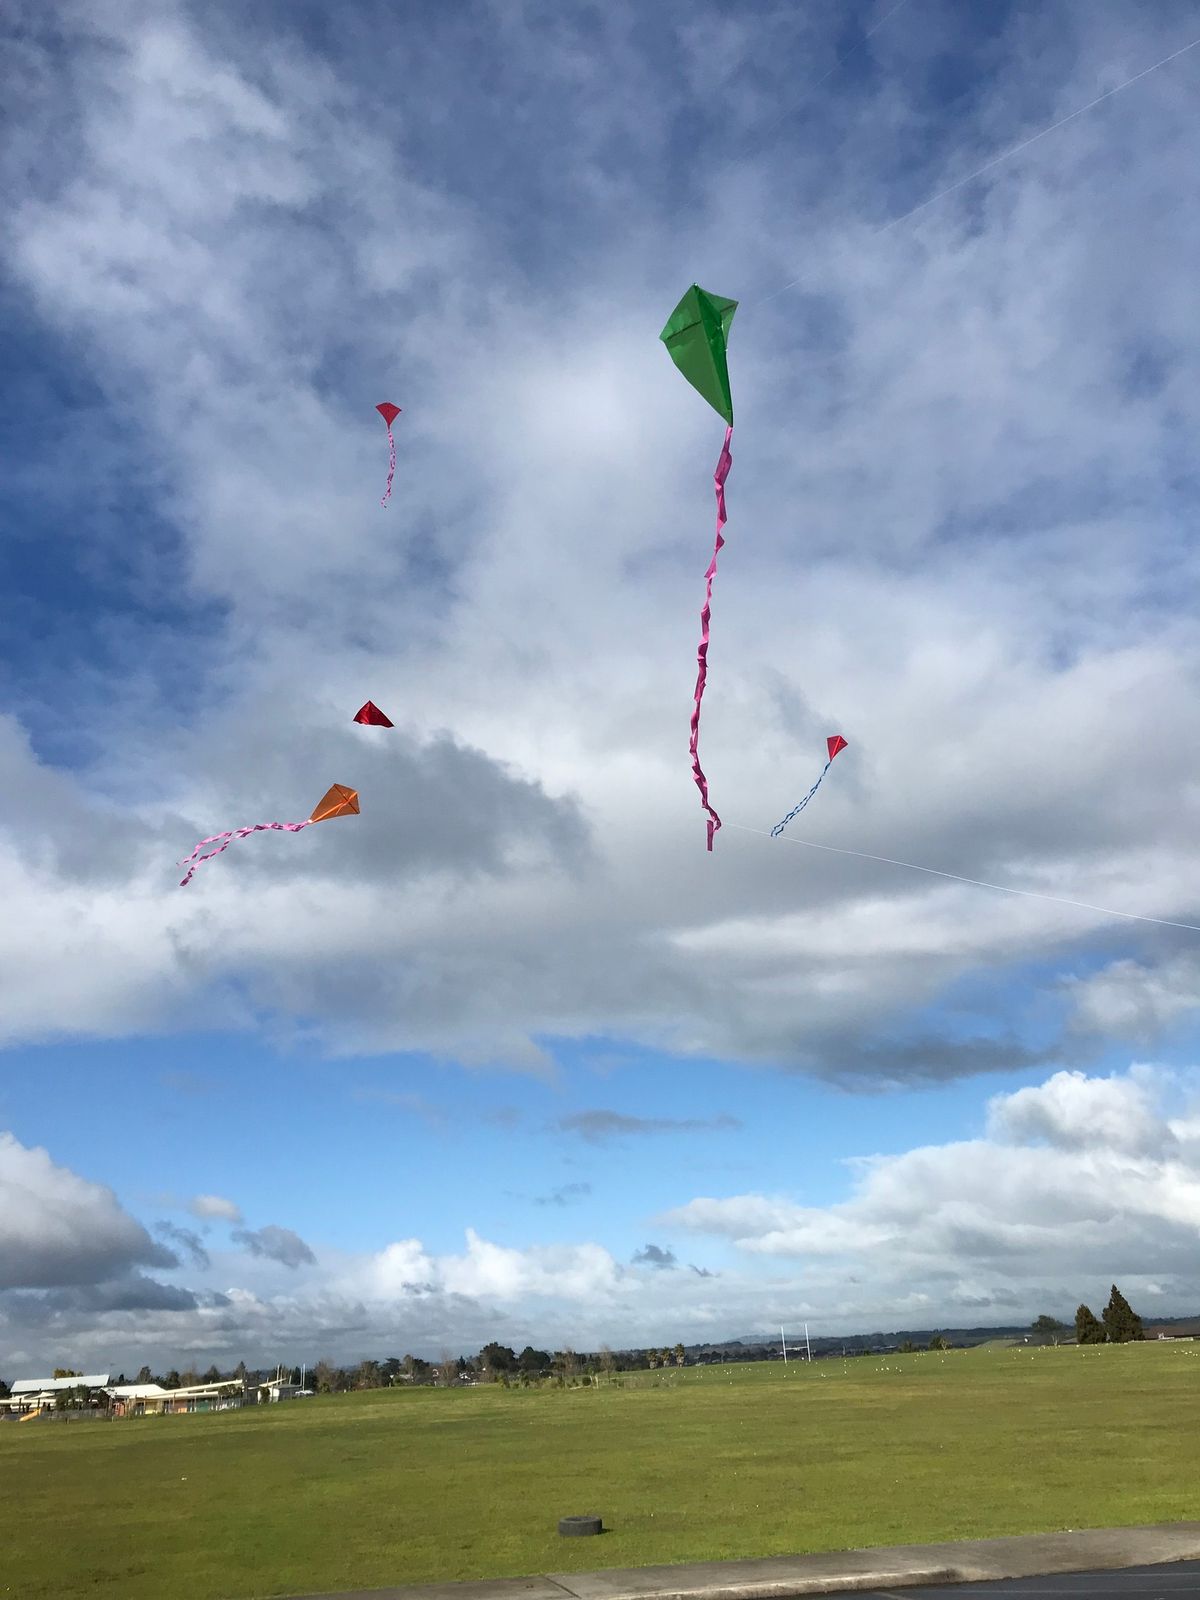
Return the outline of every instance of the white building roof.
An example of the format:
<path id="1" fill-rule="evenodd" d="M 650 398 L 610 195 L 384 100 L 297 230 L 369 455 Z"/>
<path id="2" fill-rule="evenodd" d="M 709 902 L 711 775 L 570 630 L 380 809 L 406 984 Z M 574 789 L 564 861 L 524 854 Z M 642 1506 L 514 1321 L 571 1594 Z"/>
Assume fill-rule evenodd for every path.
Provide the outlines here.
<path id="1" fill-rule="evenodd" d="M 110 1374 L 82 1375 L 70 1377 L 17 1380 L 12 1383 L 11 1392 L 14 1396 L 25 1393 L 48 1392 L 83 1387 L 91 1389 L 107 1387 L 110 1382 Z"/>
<path id="2" fill-rule="evenodd" d="M 110 1386 L 107 1390 L 110 1396 L 117 1398 L 143 1398 L 163 1395 L 169 1392 L 160 1385 L 153 1383 Z"/>

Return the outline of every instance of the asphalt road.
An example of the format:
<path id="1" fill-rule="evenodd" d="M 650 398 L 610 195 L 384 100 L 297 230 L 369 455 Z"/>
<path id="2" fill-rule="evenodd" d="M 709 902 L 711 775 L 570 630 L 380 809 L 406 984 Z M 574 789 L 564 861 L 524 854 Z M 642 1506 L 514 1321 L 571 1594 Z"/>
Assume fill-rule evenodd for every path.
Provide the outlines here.
<path id="1" fill-rule="evenodd" d="M 937 1586 L 860 1592 L 856 1600 L 1051 1600 L 1176 1600 L 1180 1597 L 1200 1596 L 1200 1562 L 1180 1562 L 1139 1568 Z"/>

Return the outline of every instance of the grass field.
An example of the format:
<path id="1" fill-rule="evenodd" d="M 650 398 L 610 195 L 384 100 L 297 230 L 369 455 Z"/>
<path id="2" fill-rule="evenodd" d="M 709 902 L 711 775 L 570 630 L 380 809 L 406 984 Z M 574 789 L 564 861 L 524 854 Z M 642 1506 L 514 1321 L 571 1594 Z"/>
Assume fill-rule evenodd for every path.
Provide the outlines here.
<path id="1" fill-rule="evenodd" d="M 0 1426 L 0 1593 L 63 1600 L 96 1595 L 132 1600 L 220 1600 L 423 1581 L 779 1553 L 1197 1517 L 1200 1474 L 1200 1343 L 1083 1348 L 1019 1349 L 700 1369 L 632 1376 L 623 1387 L 533 1390 L 391 1390 L 300 1401 L 230 1413 L 70 1425 L 29 1424 Z M 556 1518 L 575 1512 L 601 1513 L 612 1530 L 600 1539 L 560 1540 Z"/>

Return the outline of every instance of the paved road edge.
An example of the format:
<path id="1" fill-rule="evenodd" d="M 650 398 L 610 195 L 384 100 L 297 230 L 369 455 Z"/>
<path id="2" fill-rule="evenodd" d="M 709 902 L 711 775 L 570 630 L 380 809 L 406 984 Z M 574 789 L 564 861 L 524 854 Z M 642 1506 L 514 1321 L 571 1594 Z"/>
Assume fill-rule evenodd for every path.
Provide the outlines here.
<path id="1" fill-rule="evenodd" d="M 786 1600 L 790 1596 L 831 1595 L 867 1590 L 1137 1567 L 1200 1558 L 1200 1520 L 1129 1528 L 1069 1530 L 1054 1533 L 715 1562 L 619 1569 L 292 1596 L 289 1600 Z"/>

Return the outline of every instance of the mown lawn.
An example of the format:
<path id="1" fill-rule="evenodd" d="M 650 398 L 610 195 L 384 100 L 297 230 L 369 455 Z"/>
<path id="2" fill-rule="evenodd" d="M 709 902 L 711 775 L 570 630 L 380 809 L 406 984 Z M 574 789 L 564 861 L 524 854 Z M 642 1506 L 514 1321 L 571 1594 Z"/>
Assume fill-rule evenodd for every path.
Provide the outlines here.
<path id="1" fill-rule="evenodd" d="M 687 1370 L 664 1377 L 648 1373 L 602 1389 L 380 1391 L 216 1414 L 100 1424 L 0 1426 L 0 1596 L 138 1600 L 228 1600 L 313 1591 L 1016 1533 L 1197 1517 L 1200 1474 L 1200 1343 L 1087 1348 L 1002 1350 Z M 612 1530 L 599 1540 L 560 1540 L 556 1518 L 574 1512 L 600 1512 Z"/>

